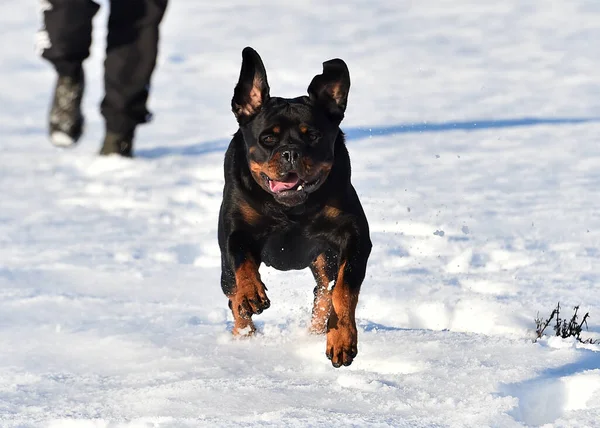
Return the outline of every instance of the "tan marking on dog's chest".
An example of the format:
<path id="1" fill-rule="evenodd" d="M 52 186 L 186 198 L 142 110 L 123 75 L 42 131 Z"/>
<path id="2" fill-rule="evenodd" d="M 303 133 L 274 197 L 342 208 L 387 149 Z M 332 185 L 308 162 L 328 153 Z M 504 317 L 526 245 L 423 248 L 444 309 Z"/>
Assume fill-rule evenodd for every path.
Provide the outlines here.
<path id="1" fill-rule="evenodd" d="M 253 226 L 259 223 L 261 218 L 261 214 L 246 201 L 243 200 L 239 202 L 238 207 L 242 217 L 245 222 L 249 225 Z"/>

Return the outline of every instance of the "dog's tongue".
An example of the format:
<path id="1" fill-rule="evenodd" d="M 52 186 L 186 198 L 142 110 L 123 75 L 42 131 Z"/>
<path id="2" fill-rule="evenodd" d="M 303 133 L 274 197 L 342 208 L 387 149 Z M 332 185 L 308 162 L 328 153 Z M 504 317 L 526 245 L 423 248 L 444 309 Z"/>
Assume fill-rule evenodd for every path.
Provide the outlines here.
<path id="1" fill-rule="evenodd" d="M 297 175 L 292 173 L 285 178 L 285 180 L 281 181 L 270 180 L 269 183 L 271 192 L 277 193 L 294 188 L 298 184 L 300 180 Z"/>

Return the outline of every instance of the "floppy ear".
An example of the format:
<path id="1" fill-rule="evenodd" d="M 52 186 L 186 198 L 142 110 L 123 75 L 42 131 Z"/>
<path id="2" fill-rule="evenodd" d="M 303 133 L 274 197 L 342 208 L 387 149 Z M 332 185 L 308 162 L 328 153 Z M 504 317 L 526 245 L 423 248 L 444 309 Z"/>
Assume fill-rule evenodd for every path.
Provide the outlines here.
<path id="1" fill-rule="evenodd" d="M 323 73 L 314 77 L 308 88 L 309 98 L 314 101 L 319 102 L 326 107 L 329 112 L 341 121 L 343 119 L 350 87 L 350 78 L 347 66 L 343 60 L 339 59 L 333 59 L 323 63 Z"/>
<path id="2" fill-rule="evenodd" d="M 269 88 L 265 69 L 262 61 L 258 53 L 250 47 L 245 47 L 242 52 L 242 63 L 239 80 L 234 90 L 234 94 L 232 100 L 232 110 L 238 121 L 241 124 L 246 122 L 259 112 L 261 107 L 269 99 Z"/>

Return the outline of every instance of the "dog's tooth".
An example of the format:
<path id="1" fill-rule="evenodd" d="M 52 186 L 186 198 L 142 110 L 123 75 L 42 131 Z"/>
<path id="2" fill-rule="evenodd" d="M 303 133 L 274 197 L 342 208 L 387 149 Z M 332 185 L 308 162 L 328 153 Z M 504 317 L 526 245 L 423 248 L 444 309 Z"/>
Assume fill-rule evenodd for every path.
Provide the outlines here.
<path id="1" fill-rule="evenodd" d="M 298 191 L 302 190 L 303 186 L 301 185 L 297 188 L 297 192 Z"/>

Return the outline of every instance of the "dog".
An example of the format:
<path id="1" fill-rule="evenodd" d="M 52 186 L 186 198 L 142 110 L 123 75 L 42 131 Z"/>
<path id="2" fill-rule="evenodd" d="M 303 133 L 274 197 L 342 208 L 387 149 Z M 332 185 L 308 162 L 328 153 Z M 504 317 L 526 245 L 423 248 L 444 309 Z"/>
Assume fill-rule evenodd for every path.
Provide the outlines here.
<path id="1" fill-rule="evenodd" d="M 358 353 L 355 311 L 372 246 L 367 219 L 351 180 L 350 162 L 344 135 L 339 126 L 344 117 L 350 86 L 349 72 L 344 60 L 333 59 L 323 63 L 323 72 L 313 78 L 308 88 L 308 95 L 291 99 L 271 97 L 265 68 L 259 54 L 249 46 L 242 50 L 242 64 L 238 82 L 235 87 L 231 105 L 239 126 L 225 154 L 224 167 L 225 182 L 218 226 L 218 237 L 222 263 L 221 285 L 234 318 L 233 336 L 248 336 L 256 331 L 251 317 L 269 308 L 270 302 L 259 272 L 261 263 L 283 271 L 310 268 L 316 281 L 310 330 L 314 333 L 326 333 L 326 354 L 335 368 L 350 365 Z"/>

